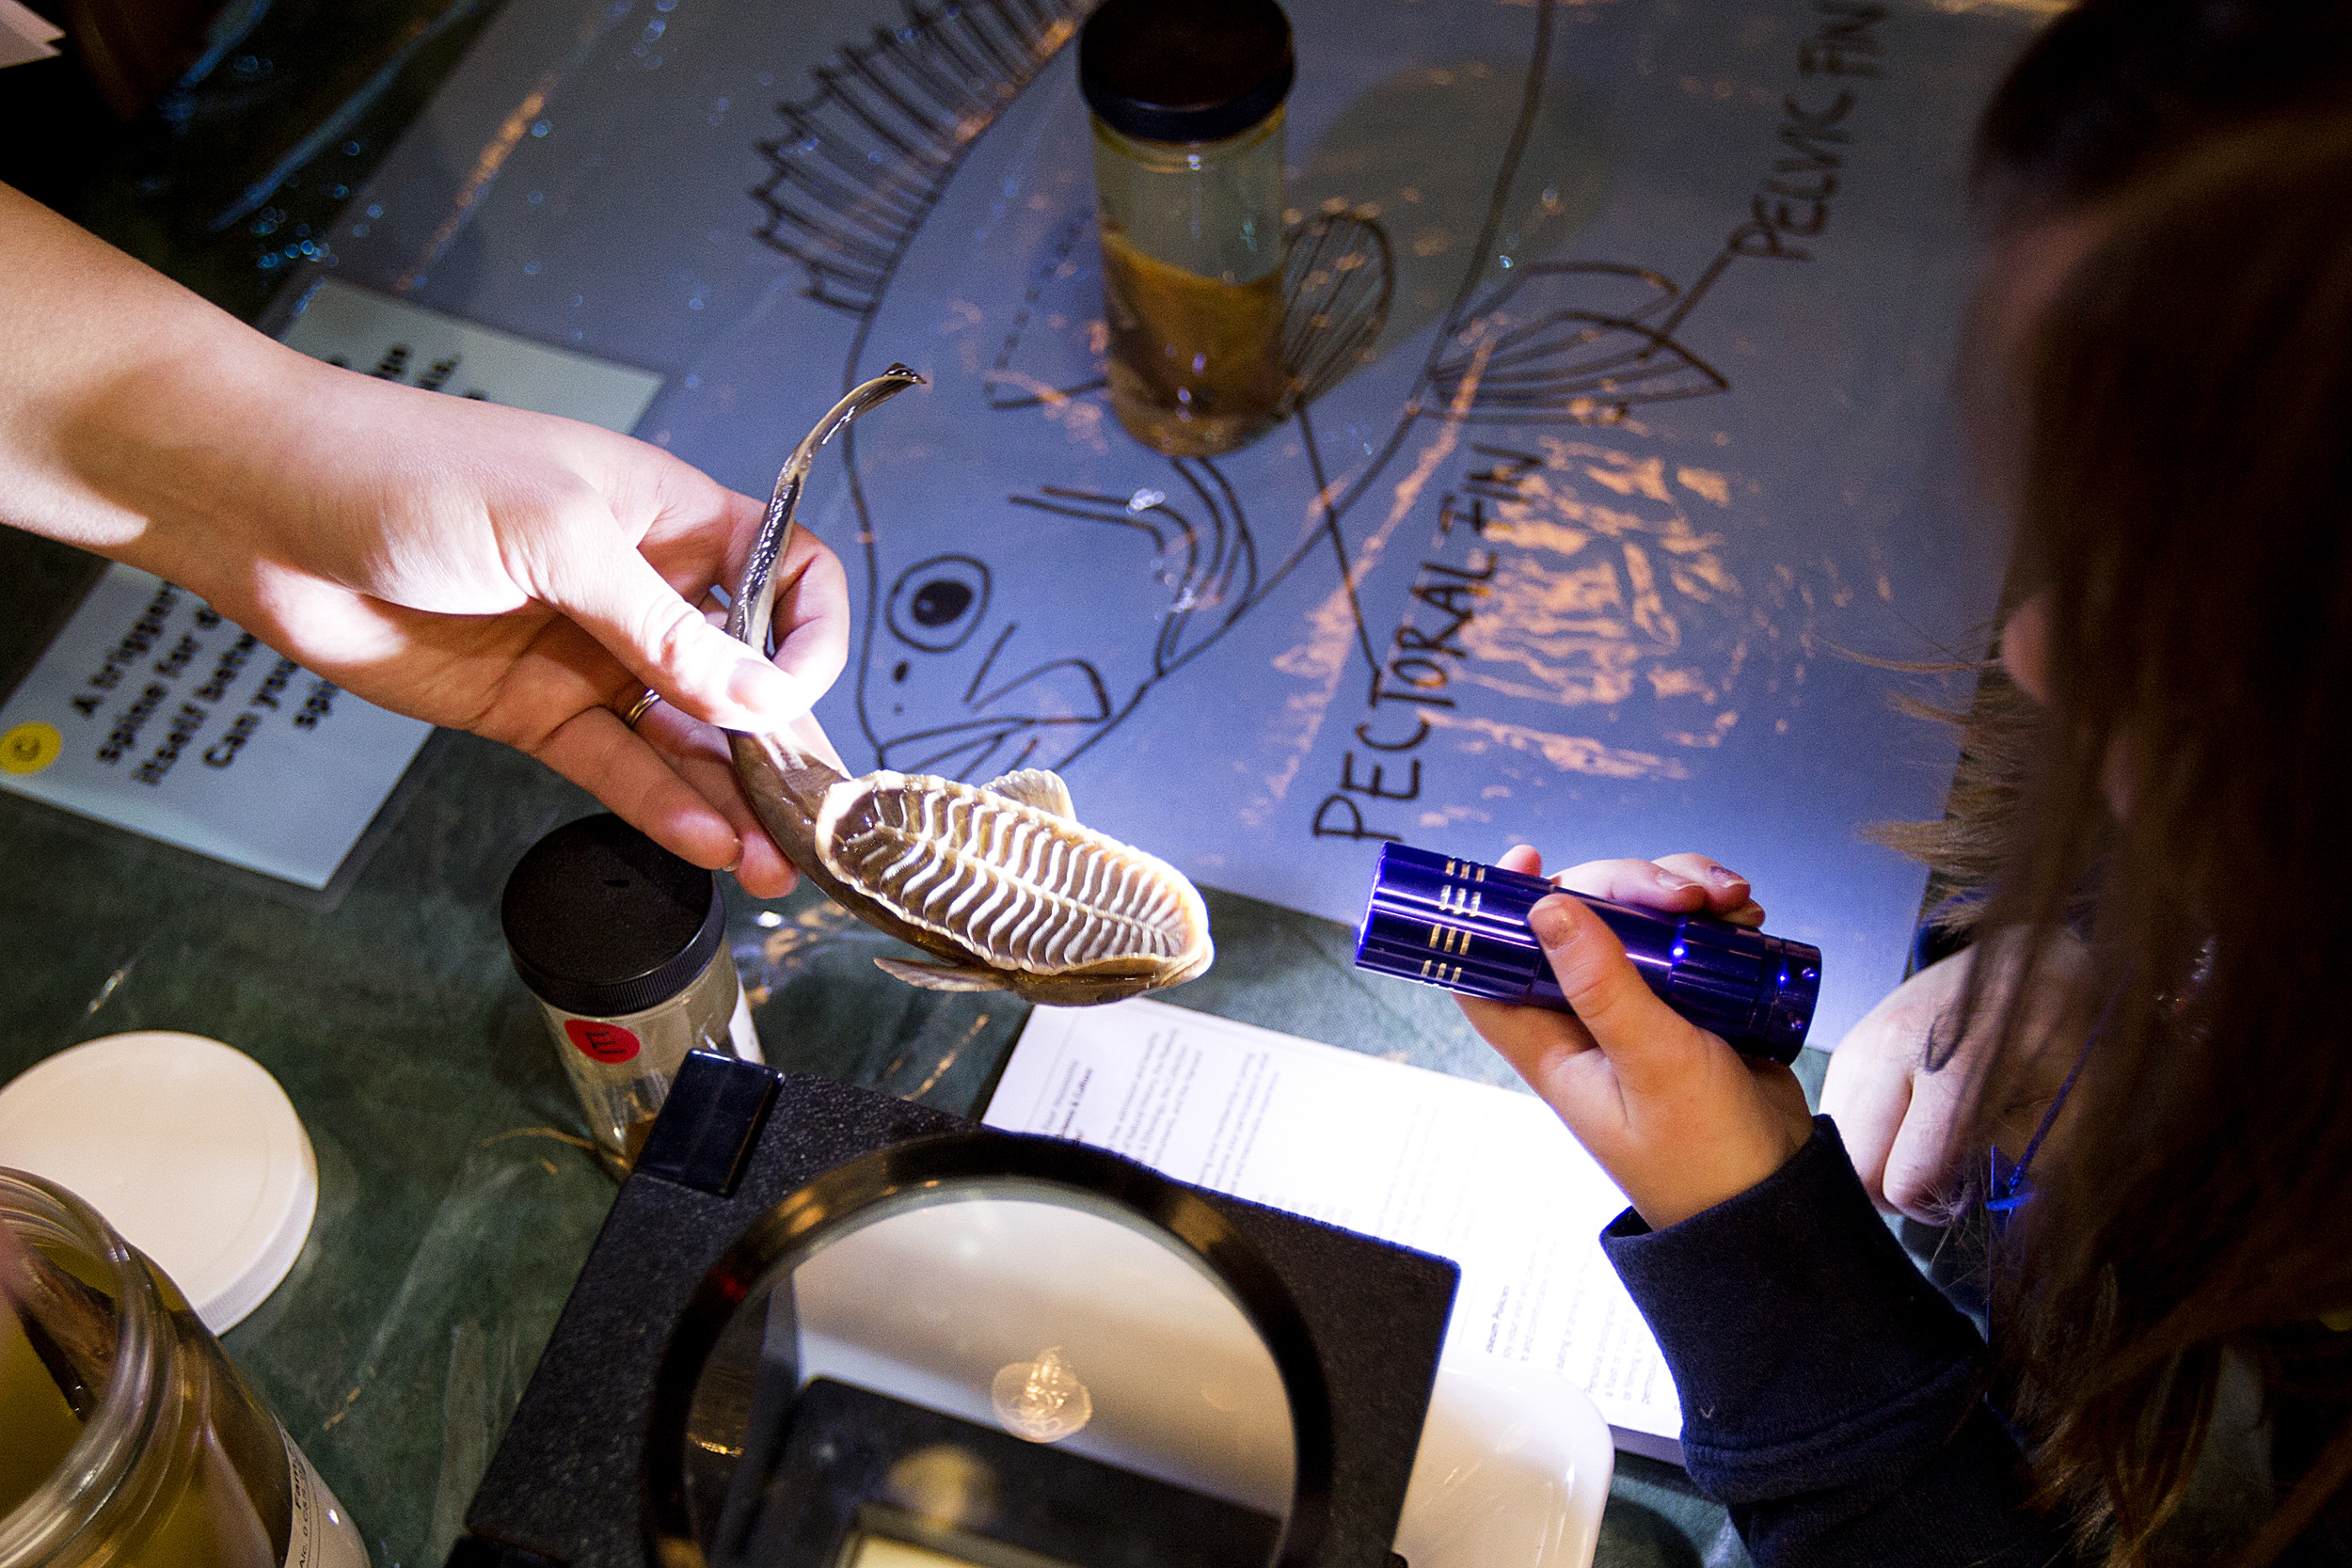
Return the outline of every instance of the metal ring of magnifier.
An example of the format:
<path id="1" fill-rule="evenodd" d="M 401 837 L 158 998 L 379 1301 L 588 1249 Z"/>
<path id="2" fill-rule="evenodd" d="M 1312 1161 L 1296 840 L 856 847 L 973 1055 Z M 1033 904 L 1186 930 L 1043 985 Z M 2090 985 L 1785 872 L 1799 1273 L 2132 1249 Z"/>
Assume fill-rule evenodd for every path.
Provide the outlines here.
<path id="1" fill-rule="evenodd" d="M 747 1227 L 707 1275 L 679 1317 L 660 1363 L 646 1439 L 653 1560 L 669 1565 L 705 1560 L 688 1514 L 681 1461 L 695 1384 L 732 1315 L 781 1259 L 807 1249 L 829 1230 L 863 1226 L 876 1205 L 952 1183 L 1009 1179 L 1057 1187 L 1143 1219 L 1182 1244 L 1229 1291 L 1274 1359 L 1291 1407 L 1296 1484 L 1272 1568 L 1312 1568 L 1329 1528 L 1334 1448 L 1329 1394 L 1310 1330 L 1287 1286 L 1257 1248 L 1198 1193 L 1122 1157 L 1068 1140 L 989 1132 L 938 1133 L 874 1151 L 823 1173 L 772 1207 Z"/>

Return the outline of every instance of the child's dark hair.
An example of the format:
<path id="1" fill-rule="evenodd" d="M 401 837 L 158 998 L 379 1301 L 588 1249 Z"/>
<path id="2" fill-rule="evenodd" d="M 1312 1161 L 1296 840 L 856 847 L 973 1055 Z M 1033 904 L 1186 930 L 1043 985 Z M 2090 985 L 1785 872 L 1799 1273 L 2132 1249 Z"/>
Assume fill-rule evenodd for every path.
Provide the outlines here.
<path id="1" fill-rule="evenodd" d="M 2085 0 L 2052 22 L 2010 72 L 1979 120 L 1973 157 L 1978 198 L 1997 221 L 2094 206 L 2150 172 L 2192 152 L 2212 136 L 2267 118 L 2352 107 L 2352 4 L 2344 0 Z"/>
<path id="2" fill-rule="evenodd" d="M 2013 373 L 2026 433 L 2019 531 L 2050 598 L 2044 738 L 2010 814 L 2005 868 L 1980 920 L 2027 954 L 1980 1105 L 2004 1104 L 2042 1070 L 2034 1056 L 2081 1045 L 2031 1038 L 2026 997 L 2065 1017 L 2108 1016 L 2020 1222 L 2018 1256 L 1995 1271 L 1995 1346 L 2013 1374 L 2044 1495 L 2074 1506 L 2119 1563 L 2136 1563 L 2180 1497 L 2206 1436 L 2225 1350 L 2274 1368 L 2273 1416 L 2285 1391 L 2274 1371 L 2321 1318 L 2352 1306 L 2352 1020 L 2337 1000 L 2347 960 L 2327 892 L 2352 882 L 2352 115 L 2263 122 L 2178 160 L 2106 200 L 2096 244 L 2035 321 Z M 2352 1336 L 2331 1362 L 2296 1352 L 2293 1401 L 2326 1433 L 2280 1483 L 2286 1502 L 2239 1561 L 2270 1561 L 2352 1476 Z M 2092 963 L 2074 972 L 2033 960 L 2059 941 L 2090 888 Z"/>
<path id="3" fill-rule="evenodd" d="M 2090 212 L 2139 181 L 2222 137 L 2269 120 L 2352 111 L 2352 0 L 2084 0 L 2050 23 L 2011 68 L 1979 120 L 1971 156 L 1974 195 L 1986 228 L 1997 234 Z M 1872 824 L 1865 835 L 1933 866 L 1936 894 L 1979 892 L 1993 879 L 2026 758 L 2039 744 L 2039 715 L 1996 665 L 1986 665 L 1973 711 L 1963 715 L 1909 703 L 1908 709 L 1963 729 L 1963 753 L 1945 817 L 1939 821 Z M 1967 897 L 1941 903 L 1938 922 L 1963 930 L 1982 907 Z M 2011 593 L 2030 592 L 2033 566 L 2012 573 Z"/>
<path id="4" fill-rule="evenodd" d="M 2352 1025 L 2319 1000 L 2341 965 L 2319 923 L 2286 914 L 2294 890 L 2352 879 L 2352 817 L 2338 798 L 2352 754 L 2352 0 L 2085 0 L 2051 24 L 2013 69 L 1980 119 L 1973 156 L 1977 201 L 1995 238 L 2032 244 L 2039 224 L 2093 225 L 2104 234 L 2028 335 L 2024 356 L 1982 383 L 2025 404 L 2016 592 L 2051 591 L 2053 709 L 2041 713 L 1988 667 L 1945 820 L 1882 826 L 1870 835 L 1937 865 L 1947 886 L 1992 890 L 1964 914 L 2046 979 L 2017 985 L 1963 1147 L 1982 1152 L 2001 1106 L 2015 1103 L 2083 1041 L 2029 1038 L 2031 1017 L 2113 1018 L 2066 1111 L 2064 1135 L 2034 1173 L 2042 1192 L 1995 1274 L 1995 1340 L 2044 1501 L 2072 1510 L 2093 1554 L 2137 1565 L 2181 1500 L 2207 1433 L 2225 1350 L 2249 1358 L 2266 1390 L 2280 1507 L 2234 1564 L 2269 1563 L 2318 1516 L 2349 1529 L 2342 1490 L 2352 1472 L 2352 1339 L 2312 1321 L 2352 1307 Z M 2089 896 L 2092 964 L 2036 963 L 2083 924 Z M 1994 1008 L 1989 979 L 1963 1010 Z M 2112 811 L 2118 768 L 2128 811 Z"/>

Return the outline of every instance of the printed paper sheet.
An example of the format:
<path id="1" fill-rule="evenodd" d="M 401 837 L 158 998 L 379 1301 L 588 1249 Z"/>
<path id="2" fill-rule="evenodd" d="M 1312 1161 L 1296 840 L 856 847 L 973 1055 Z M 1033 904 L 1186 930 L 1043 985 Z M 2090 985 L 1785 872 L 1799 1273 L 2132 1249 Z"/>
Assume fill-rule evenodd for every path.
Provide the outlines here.
<path id="1" fill-rule="evenodd" d="M 1145 1000 L 1094 1008 L 1037 1008 L 1025 1028 L 983 1119 L 993 1127 L 1073 1139 L 1125 1154 L 1177 1179 L 1451 1259 L 1463 1272 L 1443 1357 L 1535 1367 L 1584 1387 L 1616 1433 L 1620 1447 L 1664 1458 L 1678 1454 L 1679 1402 L 1655 1341 L 1597 1245 L 1598 1230 L 1626 1205 L 1623 1196 L 1547 1107 L 1532 1097 Z"/>

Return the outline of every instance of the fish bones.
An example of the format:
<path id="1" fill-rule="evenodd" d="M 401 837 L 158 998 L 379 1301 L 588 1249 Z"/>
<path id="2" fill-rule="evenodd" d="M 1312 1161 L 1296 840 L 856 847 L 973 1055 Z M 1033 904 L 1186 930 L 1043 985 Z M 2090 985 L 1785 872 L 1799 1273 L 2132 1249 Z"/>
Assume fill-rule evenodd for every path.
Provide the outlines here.
<path id="1" fill-rule="evenodd" d="M 1050 771 L 1023 768 L 980 786 L 938 777 L 884 770 L 850 779 L 787 731 L 729 736 L 737 774 L 756 815 L 797 866 L 837 902 L 874 927 L 923 949 L 940 962 L 877 958 L 882 971 L 915 986 L 943 990 L 1009 990 L 1032 1002 L 1065 1005 L 1099 1004 L 1184 982 L 1206 971 L 1215 954 L 1200 893 L 1173 865 L 1078 822 L 1065 782 Z M 775 595 L 771 571 L 789 540 L 799 496 L 817 450 L 859 414 L 920 379 L 895 365 L 888 372 L 851 390 L 797 448 L 782 472 L 729 612 L 728 631 L 755 648 L 766 648 Z"/>
<path id="2" fill-rule="evenodd" d="M 855 883 L 910 925 L 972 954 L 980 963 L 946 968 L 884 959 L 882 968 L 912 983 L 946 989 L 1125 989 L 1125 982 L 1168 985 L 1200 973 L 1212 956 L 1205 910 L 1191 883 L 1165 862 L 1077 823 L 1063 782 L 1051 772 L 1025 769 L 981 787 L 930 776 L 880 771 L 830 789 L 816 825 L 815 843 L 834 876 Z M 1001 970 L 1025 977 L 1009 982 Z"/>
<path id="3" fill-rule="evenodd" d="M 982 787 L 931 776 L 883 771 L 850 779 L 797 749 L 787 736 L 734 735 L 738 770 L 757 814 L 804 873 L 866 923 L 929 952 L 939 963 L 878 958 L 878 968 L 912 985 L 941 990 L 1009 990 L 1032 1002 L 1089 1006 L 1178 984 L 1203 973 L 1215 958 L 1205 906 L 1190 881 L 1168 863 L 1077 822 L 1063 781 L 1044 770 L 1022 770 Z"/>

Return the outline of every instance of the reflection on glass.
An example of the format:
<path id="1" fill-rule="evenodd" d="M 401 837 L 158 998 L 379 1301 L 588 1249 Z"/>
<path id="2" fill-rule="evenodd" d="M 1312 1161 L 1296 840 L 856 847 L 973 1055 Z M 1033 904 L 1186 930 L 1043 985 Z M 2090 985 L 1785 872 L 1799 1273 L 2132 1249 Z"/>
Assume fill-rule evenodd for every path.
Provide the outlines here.
<path id="1" fill-rule="evenodd" d="M 953 1529 L 926 1530 L 922 1526 L 890 1518 L 888 1510 L 863 1511 L 844 1560 L 843 1568 L 1073 1568 L 1071 1564 Z"/>
<path id="2" fill-rule="evenodd" d="M 1233 1298 L 1189 1249 L 1135 1215 L 1078 1190 L 1025 1180 L 987 1180 L 904 1192 L 832 1224 L 770 1268 L 734 1311 L 696 1378 L 688 1415 L 685 1494 L 693 1527 L 710 1563 L 758 1562 L 765 1568 L 1081 1568 L 1146 1560 L 1168 1568 L 1262 1568 L 1271 1560 L 1293 1493 L 1295 1458 L 1289 1404 L 1276 1362 Z"/>
<path id="3" fill-rule="evenodd" d="M 992 1386 L 992 1403 L 998 1419 L 1014 1434 L 1038 1442 L 1054 1442 L 1081 1431 L 1091 1417 L 1091 1397 L 1086 1386 L 1062 1358 L 1057 1346 L 1042 1351 L 1036 1361 L 1009 1363 L 999 1370 Z"/>

